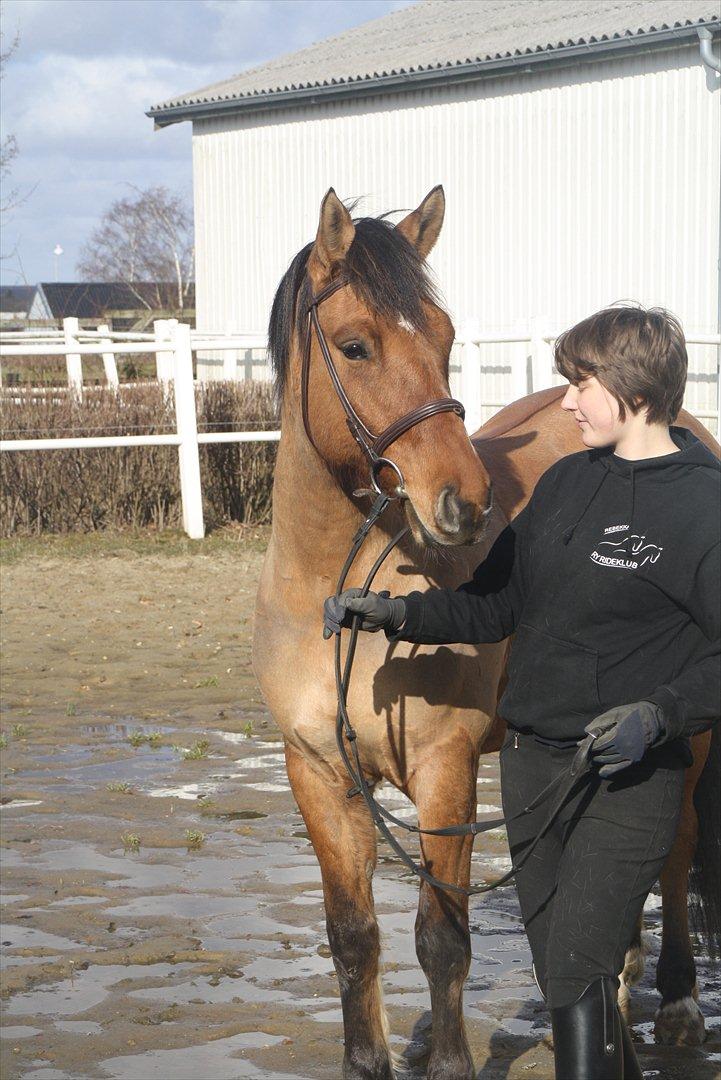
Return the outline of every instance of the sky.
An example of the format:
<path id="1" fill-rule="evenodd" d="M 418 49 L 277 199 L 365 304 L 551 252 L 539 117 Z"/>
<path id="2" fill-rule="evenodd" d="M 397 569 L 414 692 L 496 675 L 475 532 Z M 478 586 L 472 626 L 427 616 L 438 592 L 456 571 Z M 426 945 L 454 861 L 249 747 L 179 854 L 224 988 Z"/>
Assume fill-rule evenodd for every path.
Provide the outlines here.
<path id="1" fill-rule="evenodd" d="M 156 131 L 144 111 L 156 103 L 216 81 L 408 5 L 412 0 L 2 0 L 0 7 L 3 53 L 19 31 L 19 45 L 6 67 L 0 94 L 0 136 L 15 135 L 20 149 L 4 191 L 18 187 L 25 200 L 5 217 L 0 242 L 0 279 L 4 285 L 56 280 L 53 250 L 58 243 L 64 251 L 58 260 L 58 280 L 75 281 L 79 250 L 110 203 L 133 192 L 131 188 L 161 184 L 192 196 L 191 125 L 187 122 Z"/>

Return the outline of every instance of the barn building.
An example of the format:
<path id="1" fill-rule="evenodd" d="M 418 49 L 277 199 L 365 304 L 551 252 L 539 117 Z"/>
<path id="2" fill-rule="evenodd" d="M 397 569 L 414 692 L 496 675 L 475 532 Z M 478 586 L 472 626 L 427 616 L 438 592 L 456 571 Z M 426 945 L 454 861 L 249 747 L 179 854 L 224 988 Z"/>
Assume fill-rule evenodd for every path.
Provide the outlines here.
<path id="1" fill-rule="evenodd" d="M 688 406 L 717 430 L 719 318 L 721 77 L 718 62 L 720 28 L 717 0 L 425 0 L 231 78 L 154 106 L 149 112 L 157 127 L 192 121 L 197 258 L 197 325 L 210 330 L 264 330 L 276 284 L 292 256 L 315 232 L 320 199 L 331 184 L 342 198 L 363 197 L 359 213 L 411 208 L 439 181 L 446 188 L 447 216 L 442 236 L 430 259 L 460 336 L 510 336 L 519 331 L 550 337 L 600 307 L 624 298 L 664 306 L 678 315 L 692 340 Z M 484 416 L 513 396 L 507 373 L 529 343 L 484 343 L 480 357 L 493 382 Z"/>

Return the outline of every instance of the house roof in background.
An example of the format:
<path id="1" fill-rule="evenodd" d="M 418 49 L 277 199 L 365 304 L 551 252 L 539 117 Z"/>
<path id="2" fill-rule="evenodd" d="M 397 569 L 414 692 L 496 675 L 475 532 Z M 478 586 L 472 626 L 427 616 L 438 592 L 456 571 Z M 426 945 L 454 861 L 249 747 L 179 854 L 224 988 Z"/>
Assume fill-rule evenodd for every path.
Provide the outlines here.
<path id="1" fill-rule="evenodd" d="M 0 312 L 16 314 L 23 313 L 27 314 L 31 305 L 35 292 L 35 286 L 20 285 L 18 286 L 4 286 L 0 287 Z"/>
<path id="2" fill-rule="evenodd" d="M 47 308 L 49 318 L 72 316 L 80 318 L 99 318 L 109 311 L 120 311 L 137 310 L 147 307 L 155 310 L 158 306 L 158 292 L 168 308 L 174 307 L 177 294 L 177 285 L 173 283 L 134 283 L 132 287 L 124 282 L 90 282 L 50 283 L 44 282 L 37 285 L 38 299 L 35 306 Z M 194 306 L 194 286 L 191 282 L 188 291 L 186 307 Z"/>
<path id="3" fill-rule="evenodd" d="M 300 98 L 351 95 L 404 85 L 408 89 L 433 75 L 434 81 L 463 77 L 518 64 L 607 50 L 630 45 L 645 46 L 682 36 L 694 37 L 697 26 L 707 24 L 714 31 L 720 27 L 716 0 L 487 0 L 423 0 L 417 3 L 227 79 L 158 104 L 147 112 L 159 126 L 221 111 L 281 105 Z"/>

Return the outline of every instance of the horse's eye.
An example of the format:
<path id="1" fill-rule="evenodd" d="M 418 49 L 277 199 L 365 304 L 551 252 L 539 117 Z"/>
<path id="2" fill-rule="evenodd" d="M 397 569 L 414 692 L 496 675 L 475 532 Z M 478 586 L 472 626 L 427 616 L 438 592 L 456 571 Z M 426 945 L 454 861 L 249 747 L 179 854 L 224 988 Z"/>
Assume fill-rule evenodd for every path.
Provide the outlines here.
<path id="1" fill-rule="evenodd" d="M 368 355 L 363 345 L 358 342 L 352 342 L 342 346 L 342 351 L 346 358 L 350 360 L 357 360 L 366 359 Z"/>

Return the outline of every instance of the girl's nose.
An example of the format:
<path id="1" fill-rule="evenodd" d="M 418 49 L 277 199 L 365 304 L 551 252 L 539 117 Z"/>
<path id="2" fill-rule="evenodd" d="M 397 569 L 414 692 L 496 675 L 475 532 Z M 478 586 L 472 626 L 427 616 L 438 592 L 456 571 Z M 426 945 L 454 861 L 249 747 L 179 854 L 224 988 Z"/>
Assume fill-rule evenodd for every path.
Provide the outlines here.
<path id="1" fill-rule="evenodd" d="M 570 411 L 575 410 L 577 402 L 576 399 L 577 395 L 575 389 L 572 384 L 569 384 L 568 388 L 561 403 L 562 408 Z"/>

